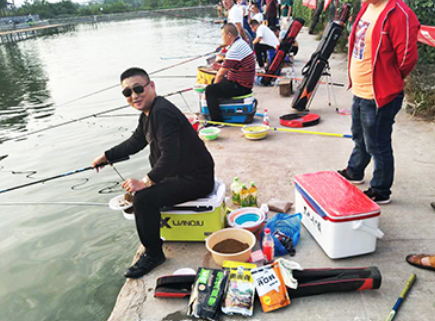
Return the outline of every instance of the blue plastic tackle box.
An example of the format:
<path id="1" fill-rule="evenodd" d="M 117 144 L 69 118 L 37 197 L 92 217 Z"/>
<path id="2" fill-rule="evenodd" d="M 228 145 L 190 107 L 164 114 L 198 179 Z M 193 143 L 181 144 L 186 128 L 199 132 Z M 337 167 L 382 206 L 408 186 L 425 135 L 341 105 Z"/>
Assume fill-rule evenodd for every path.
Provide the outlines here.
<path id="1" fill-rule="evenodd" d="M 252 123 L 256 112 L 258 101 L 254 98 L 253 93 L 244 96 L 234 97 L 226 99 L 222 99 L 220 103 L 220 109 L 222 117 L 224 121 L 230 123 Z M 205 97 L 205 94 L 201 94 L 199 100 L 200 98 L 200 108 L 201 112 L 205 117 L 206 119 L 210 120 L 209 111 Z"/>

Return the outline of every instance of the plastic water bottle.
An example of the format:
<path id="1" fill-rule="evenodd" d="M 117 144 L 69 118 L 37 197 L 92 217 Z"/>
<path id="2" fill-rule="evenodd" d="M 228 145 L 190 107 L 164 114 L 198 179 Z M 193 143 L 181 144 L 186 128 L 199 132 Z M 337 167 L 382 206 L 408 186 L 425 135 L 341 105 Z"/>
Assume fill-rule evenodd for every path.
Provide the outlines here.
<path id="1" fill-rule="evenodd" d="M 264 233 L 264 235 L 262 243 L 262 250 L 266 258 L 267 263 L 269 263 L 273 262 L 274 258 L 274 242 L 269 228 L 265 228 Z"/>
<path id="2" fill-rule="evenodd" d="M 268 114 L 268 110 L 266 109 L 264 110 L 263 119 L 263 124 L 267 126 L 269 126 L 270 122 Z"/>
<path id="3" fill-rule="evenodd" d="M 249 202 L 250 198 L 249 195 L 249 191 L 245 184 L 242 184 L 242 187 L 240 191 L 241 206 L 244 207 L 249 207 Z"/>
<path id="4" fill-rule="evenodd" d="M 249 206 L 253 206 L 257 207 L 258 206 L 257 201 L 257 197 L 258 191 L 257 187 L 256 187 L 254 182 L 252 182 L 250 183 L 249 194 L 250 201 L 249 202 Z"/>
<path id="5" fill-rule="evenodd" d="M 235 176 L 233 182 L 230 187 L 231 193 L 231 198 L 234 205 L 239 206 L 241 205 L 241 197 L 240 193 L 242 185 L 239 181 L 239 178 Z"/>
<path id="6" fill-rule="evenodd" d="M 265 216 L 266 221 L 268 218 L 269 211 L 269 207 L 268 207 L 267 203 L 262 203 L 260 207 L 260 210 L 264 212 Z"/>

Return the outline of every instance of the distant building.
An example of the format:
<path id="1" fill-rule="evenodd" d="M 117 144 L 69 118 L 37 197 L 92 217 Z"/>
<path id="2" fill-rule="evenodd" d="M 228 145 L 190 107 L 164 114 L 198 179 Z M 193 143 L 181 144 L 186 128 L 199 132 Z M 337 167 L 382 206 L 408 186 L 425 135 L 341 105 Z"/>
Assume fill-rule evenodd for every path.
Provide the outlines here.
<path id="1" fill-rule="evenodd" d="M 13 2 L 6 2 L 6 10 L 9 11 L 13 11 L 15 7 Z"/>

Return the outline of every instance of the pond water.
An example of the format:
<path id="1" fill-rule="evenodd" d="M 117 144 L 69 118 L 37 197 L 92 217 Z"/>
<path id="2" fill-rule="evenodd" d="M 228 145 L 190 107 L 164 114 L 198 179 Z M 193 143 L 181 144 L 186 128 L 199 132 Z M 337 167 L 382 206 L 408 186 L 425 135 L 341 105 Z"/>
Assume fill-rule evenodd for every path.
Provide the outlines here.
<path id="1" fill-rule="evenodd" d="M 126 105 L 118 85 L 121 71 L 133 66 L 143 67 L 150 72 L 185 61 L 188 57 L 213 51 L 220 42 L 220 26 L 200 21 L 206 17 L 176 18 L 162 15 L 157 17 L 117 22 L 78 25 L 74 31 L 0 47 L 0 190 L 87 167 L 96 156 L 129 136 L 137 125 L 138 112 L 129 108 L 57 127 L 52 126 L 114 108 Z M 0 194 L 0 320 L 105 320 L 109 315 L 124 281 L 123 272 L 130 264 L 139 243 L 133 223 L 124 219 L 121 213 L 108 208 L 107 203 L 112 197 L 124 193 L 120 187 L 121 179 L 109 166 L 97 174 L 92 170 Z M 155 74 L 157 92 L 162 95 L 191 87 L 195 82 L 195 78 L 176 78 L 171 76 L 196 76 L 196 67 L 206 63 L 202 58 Z M 148 151 L 144 150 L 127 161 L 115 166 L 124 177 L 142 178 L 149 169 Z M 180 109 L 198 111 L 198 98 L 193 91 L 170 98 Z M 179 59 L 161 59 L 183 57 Z"/>

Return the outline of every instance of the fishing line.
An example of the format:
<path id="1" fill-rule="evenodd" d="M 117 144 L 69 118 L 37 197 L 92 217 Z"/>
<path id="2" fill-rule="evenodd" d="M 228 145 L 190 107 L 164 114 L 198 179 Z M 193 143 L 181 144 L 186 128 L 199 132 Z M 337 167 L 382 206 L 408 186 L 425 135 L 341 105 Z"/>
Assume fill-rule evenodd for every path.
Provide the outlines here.
<path id="1" fill-rule="evenodd" d="M 195 60 L 206 56 L 212 54 L 216 52 L 214 49 L 213 51 L 203 54 L 194 57 L 186 60 L 179 63 L 168 66 L 152 72 L 148 73 L 150 76 L 157 73 L 185 64 Z M 77 98 L 62 104 L 56 105 L 57 107 L 61 107 L 80 100 L 86 98 L 90 97 L 97 94 L 114 88 L 119 86 L 119 84 L 116 84 L 97 91 Z"/>
<path id="2" fill-rule="evenodd" d="M 178 59 L 183 59 L 195 57 L 194 55 L 188 55 L 184 56 L 180 56 L 176 57 L 178 56 L 172 57 L 160 57 L 161 60 L 165 60 Z"/>
<path id="3" fill-rule="evenodd" d="M 102 203 L 82 202 L 2 202 L 1 201 L 0 206 L 12 206 L 21 205 L 19 206 L 26 205 L 70 205 L 79 206 L 106 207 L 109 205 L 106 203 Z"/>
<path id="4" fill-rule="evenodd" d="M 3 171 L 4 167 L 5 166 L 1 166 L 0 169 L 0 173 L 4 173 L 9 172 L 13 174 L 13 175 L 18 174 L 28 174 L 24 177 L 29 178 L 33 178 L 31 177 L 37 173 L 37 171 L 21 171 L 23 172 L 19 171 Z"/>
<path id="5" fill-rule="evenodd" d="M 111 164 L 111 166 L 113 169 L 124 182 L 125 180 L 125 179 L 120 173 L 114 165 L 115 164 Z"/>
<path id="6" fill-rule="evenodd" d="M 188 109 L 191 113 L 194 113 L 191 109 L 182 93 L 180 93 L 180 95 L 184 101 Z"/>
<path id="7" fill-rule="evenodd" d="M 44 128 L 26 133 L 12 138 L 6 139 L 5 141 L 13 139 L 20 139 L 28 136 L 34 134 L 39 133 L 66 125 L 70 124 L 90 118 L 109 113 L 129 107 L 131 107 L 128 105 L 118 107 L 114 108 L 104 111 L 98 113 L 92 114 L 75 119 L 54 125 Z M 173 92 L 162 96 L 163 97 L 168 97 L 173 95 L 178 94 L 192 90 L 193 90 L 193 87 Z"/>
<path id="8" fill-rule="evenodd" d="M 190 17 L 184 16 L 177 14 L 173 14 L 166 12 L 161 12 L 155 11 L 153 12 L 164 16 L 171 16 L 171 17 L 187 19 L 205 23 L 214 23 L 214 20 L 206 20 Z"/>
<path id="9" fill-rule="evenodd" d="M 162 75 L 160 76 L 153 76 L 154 80 L 156 78 L 197 78 L 197 76 L 195 75 Z"/>
<path id="10" fill-rule="evenodd" d="M 0 189 L 0 194 L 22 188 L 37 184 L 42 183 L 56 179 L 61 178 L 72 175 L 90 170 L 107 165 L 109 165 L 109 162 L 105 162 L 100 164 L 95 167 L 94 166 L 90 166 L 80 169 L 78 169 L 57 175 L 43 179 L 42 179 L 28 183 L 19 185 L 9 188 L 1 190 Z M 125 157 L 125 158 L 114 160 L 111 162 L 112 164 L 130 159 L 130 157 Z"/>

